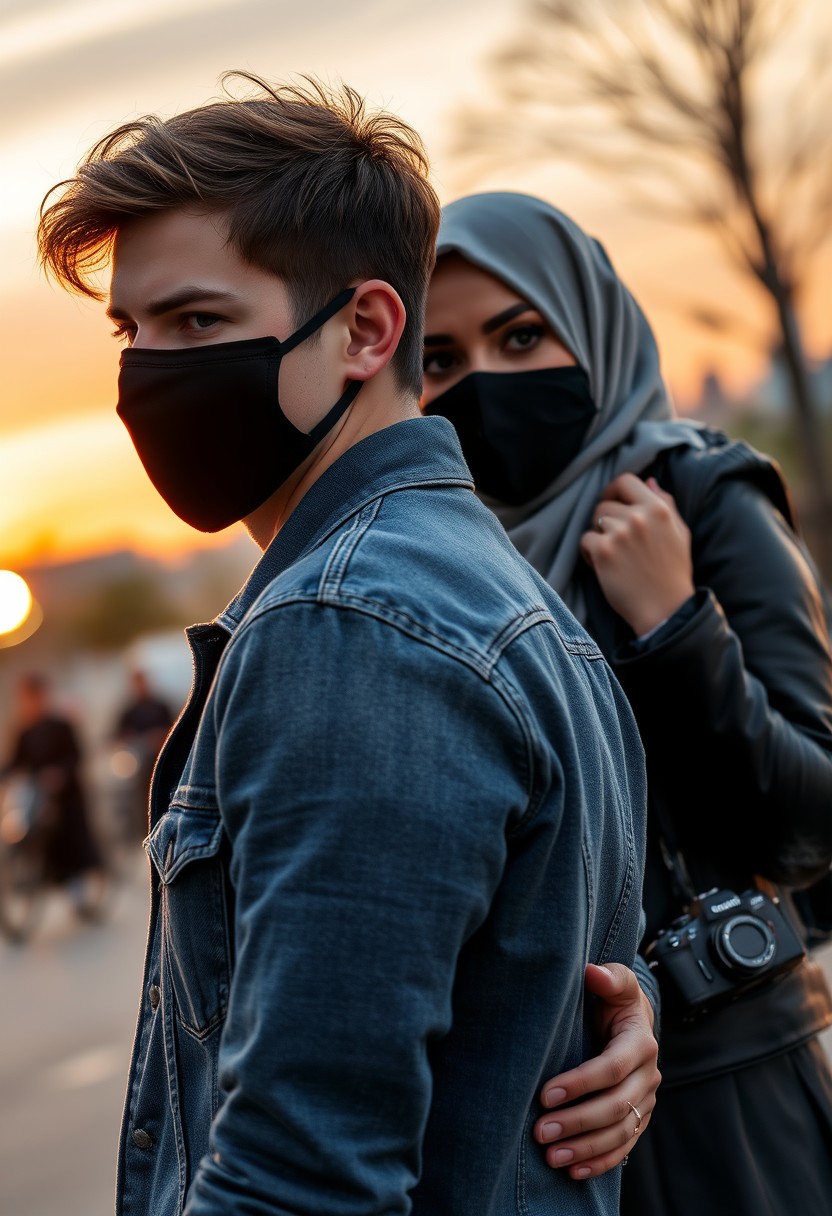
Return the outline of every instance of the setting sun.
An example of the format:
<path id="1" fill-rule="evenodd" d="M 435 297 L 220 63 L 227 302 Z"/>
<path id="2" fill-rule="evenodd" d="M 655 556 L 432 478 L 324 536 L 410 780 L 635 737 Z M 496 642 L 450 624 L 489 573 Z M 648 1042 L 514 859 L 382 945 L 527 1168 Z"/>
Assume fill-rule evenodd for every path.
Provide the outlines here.
<path id="1" fill-rule="evenodd" d="M 0 634 L 10 633 L 18 629 L 26 620 L 32 607 L 33 599 L 30 589 L 22 577 L 9 570 L 0 570 Z"/>

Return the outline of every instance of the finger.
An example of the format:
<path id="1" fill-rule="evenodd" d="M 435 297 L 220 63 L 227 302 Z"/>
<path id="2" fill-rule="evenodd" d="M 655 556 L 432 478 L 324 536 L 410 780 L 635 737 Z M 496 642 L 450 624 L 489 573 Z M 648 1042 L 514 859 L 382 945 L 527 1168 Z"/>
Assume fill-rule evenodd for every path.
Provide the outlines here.
<path id="1" fill-rule="evenodd" d="M 652 492 L 661 498 L 670 505 L 675 506 L 675 500 L 672 495 L 663 489 L 659 484 L 655 477 L 649 477 L 645 483 Z"/>
<path id="2" fill-rule="evenodd" d="M 647 501 L 655 491 L 648 487 L 645 481 L 633 473 L 623 473 L 618 476 L 603 489 L 601 497 L 607 503 L 618 502 L 627 505 L 632 505 Z"/>
<path id="3" fill-rule="evenodd" d="M 610 1038 L 600 1054 L 590 1058 L 574 1068 L 549 1078 L 540 1090 L 539 1101 L 546 1110 L 552 1110 L 590 1094 L 596 1094 L 619 1085 L 641 1072 L 644 1078 L 644 1093 L 649 1087 L 657 1088 L 661 1078 L 658 1069 L 658 1044 L 649 1022 L 641 1011 L 649 1004 L 639 988 L 636 1001 L 623 1000 L 609 1027 Z M 617 998 L 613 997 L 606 1004 L 613 1007 Z"/>
<path id="4" fill-rule="evenodd" d="M 596 549 L 603 550 L 608 543 L 606 539 L 615 528 L 618 521 L 618 516 L 624 508 L 619 504 L 608 501 L 601 501 L 597 505 L 589 527 L 582 535 L 579 544 L 580 551 L 583 558 L 589 565 L 593 566 Z"/>
<path id="5" fill-rule="evenodd" d="M 595 566 L 596 551 L 603 549 L 609 543 L 602 531 L 599 531 L 599 520 L 601 528 L 605 527 L 607 521 L 611 518 L 608 511 L 606 516 L 598 516 L 593 522 L 591 528 L 583 533 L 579 542 L 579 550 L 584 561 L 591 567 Z"/>
<path id="6" fill-rule="evenodd" d="M 597 504 L 588 530 L 591 535 L 596 533 L 603 534 L 605 523 L 612 521 L 614 510 L 614 505 L 609 501 L 600 500 Z"/>
<path id="7" fill-rule="evenodd" d="M 624 1143 L 618 1143 L 607 1149 L 603 1148 L 604 1140 L 596 1140 L 579 1147 L 571 1158 L 568 1149 L 549 1149 L 545 1156 L 547 1164 L 554 1169 L 567 1169 L 570 1176 L 577 1180 L 600 1176 L 611 1169 L 624 1164 L 634 1146 L 633 1139 L 629 1138 Z"/>
<path id="8" fill-rule="evenodd" d="M 559 1140 L 547 1147 L 544 1156 L 547 1163 L 551 1168 L 559 1169 L 568 1168 L 571 1177 L 583 1177 L 594 1176 L 620 1164 L 634 1147 L 648 1125 L 651 1112 L 642 1113 L 638 1133 L 635 1129 L 636 1119 L 627 1107 L 627 1116 L 618 1122 L 579 1136 Z"/>
<path id="9" fill-rule="evenodd" d="M 601 1054 L 586 1061 L 574 1069 L 552 1078 L 546 1083 L 541 1094 L 541 1105 L 547 1111 L 555 1111 L 559 1120 L 574 1131 L 592 1102 L 601 1102 L 600 1097 L 570 1108 L 564 1105 L 597 1093 L 613 1103 L 618 1096 L 617 1087 L 626 1083 L 627 1093 L 621 1096 L 625 1101 L 635 1090 L 641 1095 L 658 1088 L 661 1078 L 657 1065 L 658 1045 L 653 1035 L 641 1034 L 636 1041 L 637 1050 L 634 1058 L 633 1035 L 620 1036 L 612 1040 Z M 624 1116 L 625 1110 L 620 1108 L 617 1115 L 608 1104 L 604 1109 L 607 1123 Z M 599 1107 L 595 1106 L 589 1113 L 590 1118 Z M 637 1098 L 632 1096 L 631 1101 L 637 1104 Z"/>
<path id="10" fill-rule="evenodd" d="M 621 1027 L 632 1025 L 642 1021 L 652 1034 L 655 1017 L 655 1012 L 641 985 L 638 975 L 632 968 L 619 963 L 610 963 L 601 968 L 590 963 L 585 970 L 585 988 L 599 1001 L 599 1013 L 603 1013 L 606 1027 L 610 1031 L 614 1025 Z"/>
<path id="11" fill-rule="evenodd" d="M 574 1180 L 586 1180 L 592 1177 L 599 1177 L 611 1169 L 625 1165 L 633 1146 L 631 1141 L 624 1145 L 602 1154 L 585 1159 L 568 1167 L 568 1173 Z"/>
<path id="12" fill-rule="evenodd" d="M 579 548 L 582 558 L 591 567 L 595 567 L 595 558 L 597 553 L 602 553 L 604 549 L 609 543 L 609 534 L 603 531 L 613 522 L 611 512 L 607 510 L 605 514 L 596 516 L 590 529 L 583 533 L 579 542 Z"/>
<path id="13" fill-rule="evenodd" d="M 594 995 L 598 996 L 611 1003 L 627 1004 L 637 999 L 641 990 L 635 973 L 623 964 L 611 963 L 604 965 L 588 964 L 585 969 L 585 987 Z"/>
<path id="14" fill-rule="evenodd" d="M 585 1101 L 576 1106 L 555 1109 L 539 1117 L 533 1127 L 534 1138 L 539 1144 L 546 1145 L 598 1134 L 607 1129 L 617 1129 L 621 1138 L 634 1135 L 640 1117 L 642 1125 L 655 1106 L 657 1092 L 650 1085 L 649 1069 L 643 1077 L 640 1070 L 628 1078 L 627 1085 Z M 632 1101 L 626 1096 L 633 1092 Z"/>

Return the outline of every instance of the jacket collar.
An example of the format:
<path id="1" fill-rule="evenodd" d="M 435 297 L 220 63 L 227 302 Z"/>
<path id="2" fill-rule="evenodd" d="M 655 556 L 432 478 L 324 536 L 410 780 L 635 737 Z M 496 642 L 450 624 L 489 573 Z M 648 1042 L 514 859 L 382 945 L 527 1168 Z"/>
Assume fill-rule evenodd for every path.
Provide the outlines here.
<path id="1" fill-rule="evenodd" d="M 243 588 L 216 620 L 216 624 L 233 634 L 245 614 L 261 593 L 275 578 L 373 500 L 391 491 L 428 486 L 458 486 L 473 491 L 473 481 L 463 457 L 455 429 L 447 419 L 439 416 L 426 416 L 401 421 L 372 434 L 349 449 L 311 486 L 257 563 Z"/>

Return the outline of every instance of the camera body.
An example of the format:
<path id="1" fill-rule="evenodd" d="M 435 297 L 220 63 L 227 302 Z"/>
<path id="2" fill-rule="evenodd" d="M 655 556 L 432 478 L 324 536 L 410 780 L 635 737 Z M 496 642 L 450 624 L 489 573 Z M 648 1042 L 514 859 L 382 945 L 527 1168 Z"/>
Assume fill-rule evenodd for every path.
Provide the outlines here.
<path id="1" fill-rule="evenodd" d="M 803 944 L 780 909 L 778 901 L 755 887 L 738 895 L 729 890 L 715 888 L 697 896 L 686 912 L 661 931 L 645 951 L 645 958 L 659 980 L 663 998 L 686 1020 L 692 1020 L 714 1007 L 730 1002 L 762 983 L 793 969 L 805 956 Z"/>

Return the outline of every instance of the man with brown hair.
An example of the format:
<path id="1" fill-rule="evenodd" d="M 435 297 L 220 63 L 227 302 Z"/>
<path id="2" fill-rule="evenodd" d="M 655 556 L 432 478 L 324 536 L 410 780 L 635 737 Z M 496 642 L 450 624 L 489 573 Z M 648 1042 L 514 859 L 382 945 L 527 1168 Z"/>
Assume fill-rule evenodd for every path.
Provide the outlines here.
<path id="1" fill-rule="evenodd" d="M 42 213 L 39 242 L 44 263 L 66 286 L 95 295 L 89 274 L 112 261 L 109 314 L 128 344 L 121 357 L 118 411 L 154 484 L 173 510 L 196 528 L 212 532 L 242 520 L 264 553 L 239 595 L 211 624 L 191 627 L 195 686 L 156 764 L 151 799 L 152 901 L 143 990 L 120 1145 L 117 1208 L 124 1215 L 306 1214 L 615 1212 L 619 1171 L 592 1170 L 586 1183 L 548 1170 L 532 1137 L 539 1085 L 549 1075 L 578 1065 L 591 1051 L 591 1020 L 582 995 L 587 962 L 632 963 L 637 942 L 644 824 L 644 760 L 630 709 L 596 647 L 477 500 L 450 423 L 419 414 L 423 307 L 439 215 L 419 137 L 390 114 L 370 114 L 356 93 L 312 83 L 274 88 L 251 76 L 257 95 L 219 101 L 166 121 L 145 118 L 106 137 Z"/>

